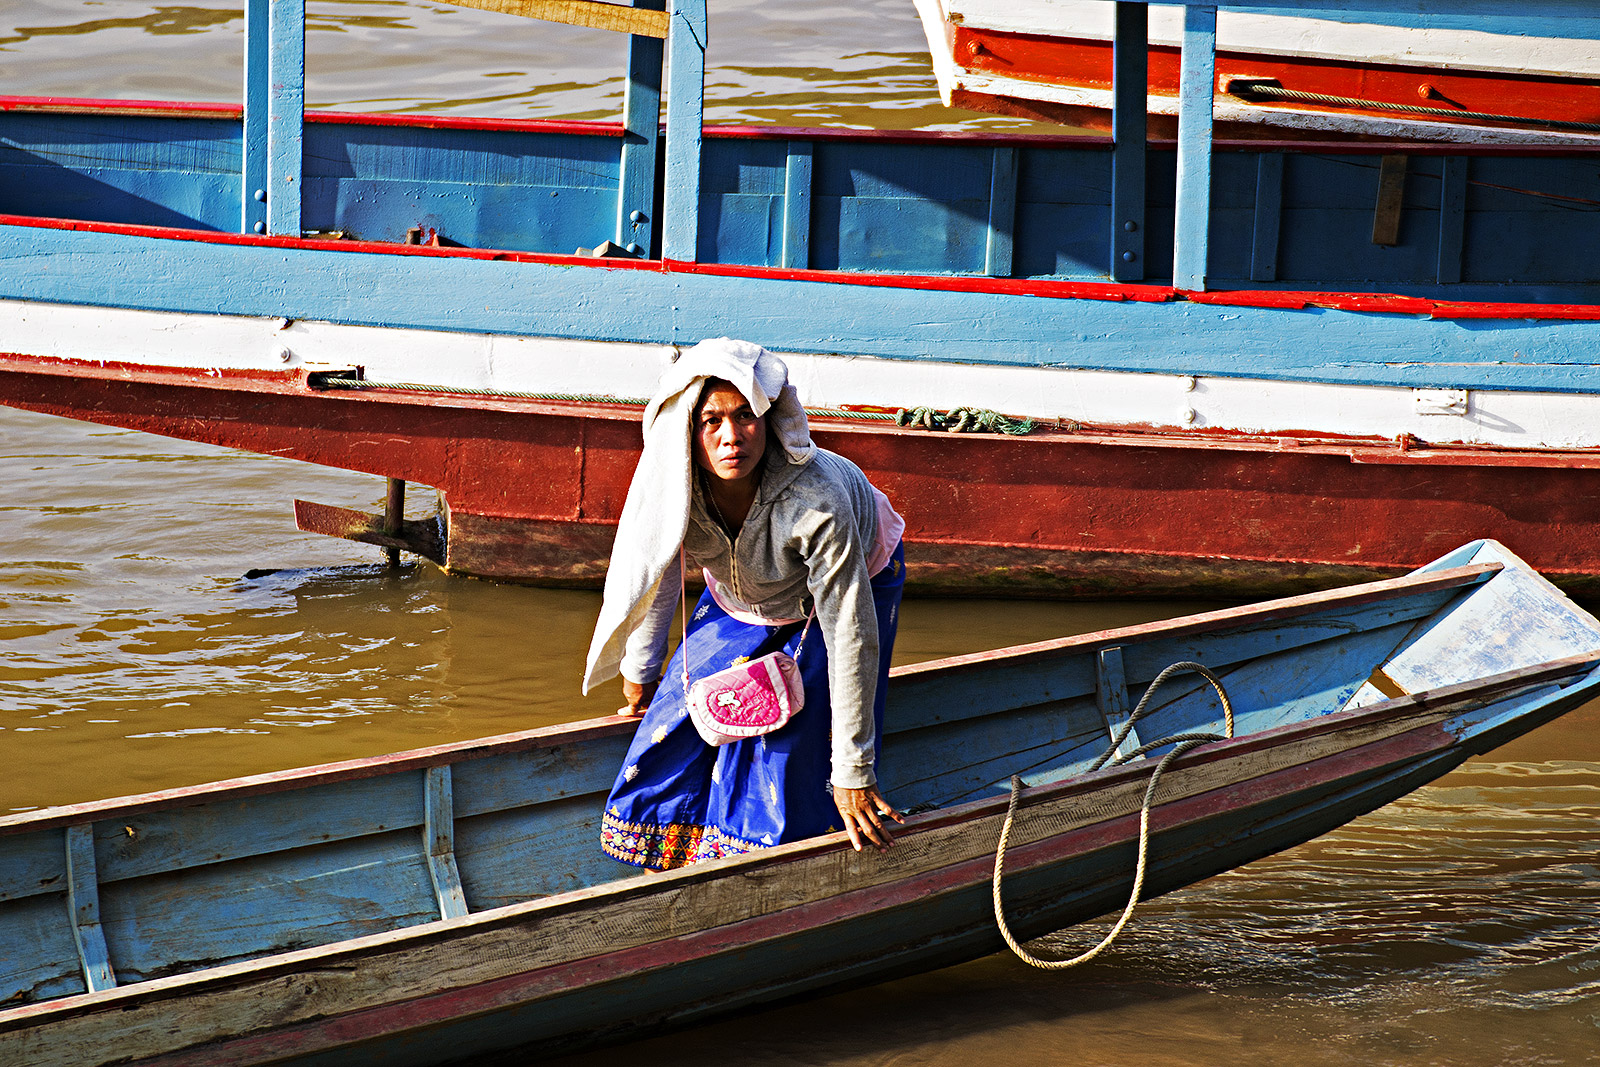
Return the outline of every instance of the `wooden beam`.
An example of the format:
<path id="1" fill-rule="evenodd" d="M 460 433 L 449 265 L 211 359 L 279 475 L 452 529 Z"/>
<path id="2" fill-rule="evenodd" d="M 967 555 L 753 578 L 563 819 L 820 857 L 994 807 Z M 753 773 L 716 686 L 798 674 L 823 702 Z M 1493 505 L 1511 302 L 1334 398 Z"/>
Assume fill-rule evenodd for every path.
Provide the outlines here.
<path id="1" fill-rule="evenodd" d="M 279 0 L 271 3 L 268 68 L 266 225 L 268 234 L 298 237 L 302 235 L 304 90 L 305 76 L 305 0 Z"/>
<path id="2" fill-rule="evenodd" d="M 1143 4 L 1119 2 L 1115 9 L 1113 64 L 1111 247 L 1110 278 L 1119 281 L 1137 281 L 1145 279 L 1145 235 L 1148 67 L 1148 10 Z"/>
<path id="3" fill-rule="evenodd" d="M 1177 204 L 1175 222 L 1173 285 L 1180 290 L 1203 291 L 1206 286 L 1208 252 L 1217 10 L 1214 6 L 1188 5 L 1185 10 L 1180 69 L 1179 123 L 1177 153 Z"/>
<path id="4" fill-rule="evenodd" d="M 1380 163 L 1379 181 L 1374 213 L 1371 240 L 1374 245 L 1391 246 L 1398 244 L 1402 214 L 1404 191 L 1408 157 L 1402 154 L 1383 156 Z"/>
<path id="5" fill-rule="evenodd" d="M 1439 246 L 1437 259 L 1436 280 L 1440 285 L 1458 283 L 1462 280 L 1468 170 L 1471 159 L 1465 157 L 1447 157 L 1442 160 Z"/>
<path id="6" fill-rule="evenodd" d="M 635 35 L 629 39 L 627 80 L 625 84 L 623 113 L 625 130 L 621 149 L 619 190 L 615 234 L 615 244 L 646 258 L 651 256 L 656 244 L 655 233 L 657 162 L 660 143 L 660 107 L 664 52 L 663 41 L 648 35 Z M 664 20 L 663 0 L 635 0 L 635 9 L 659 13 Z"/>
<path id="7" fill-rule="evenodd" d="M 1250 280 L 1255 281 L 1276 281 L 1278 269 L 1278 254 L 1281 219 L 1284 154 L 1280 152 L 1263 152 L 1258 159 L 1255 206 L 1254 210 Z"/>
<path id="8" fill-rule="evenodd" d="M 807 269 L 810 265 L 809 243 L 812 207 L 813 145 L 808 141 L 790 141 L 788 147 L 785 174 L 781 267 L 793 269 Z"/>
<path id="9" fill-rule="evenodd" d="M 589 0 L 445 0 L 454 5 L 560 23 L 663 39 L 668 36 L 669 18 L 665 12 Z"/>
<path id="10" fill-rule="evenodd" d="M 1013 272 L 1013 253 L 1018 174 L 1017 149 L 1011 145 L 993 148 L 991 164 L 990 210 L 987 229 L 985 259 L 985 274 L 994 277 L 1010 277 Z"/>
<path id="11" fill-rule="evenodd" d="M 1096 703 L 1105 721 L 1108 737 L 1112 739 L 1131 715 L 1121 646 L 1113 646 L 1099 650 L 1096 657 Z M 1141 744 L 1136 725 L 1129 733 L 1118 750 L 1119 756 L 1135 750 Z"/>
<path id="12" fill-rule="evenodd" d="M 675 30 L 668 39 L 668 89 L 664 203 L 663 208 L 662 259 L 689 262 L 697 260 L 703 116 L 705 57 L 708 38 L 706 0 L 675 0 L 669 5 Z"/>
<path id="13" fill-rule="evenodd" d="M 89 992 L 98 992 L 116 987 L 117 983 L 109 960 L 108 950 L 101 925 L 98 890 L 98 880 L 92 823 L 80 823 L 67 826 L 65 834 L 68 907 L 82 974 Z"/>
<path id="14" fill-rule="evenodd" d="M 452 775 L 450 765 L 428 767 L 424 773 L 424 817 L 423 840 L 436 902 L 442 919 L 459 918 L 469 913 L 455 856 L 454 837 L 454 813 Z"/>

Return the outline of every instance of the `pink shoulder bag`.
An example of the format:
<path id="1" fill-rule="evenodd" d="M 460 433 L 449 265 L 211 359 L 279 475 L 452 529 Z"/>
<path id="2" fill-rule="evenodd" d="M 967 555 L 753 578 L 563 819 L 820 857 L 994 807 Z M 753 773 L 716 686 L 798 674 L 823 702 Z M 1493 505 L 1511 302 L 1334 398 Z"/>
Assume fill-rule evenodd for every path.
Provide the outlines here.
<path id="1" fill-rule="evenodd" d="M 691 720 L 704 741 L 713 747 L 771 732 L 785 725 L 804 705 L 804 687 L 797 661 L 815 611 L 814 605 L 793 658 L 779 650 L 732 666 L 690 683 L 688 667 L 687 602 L 684 594 L 683 682 Z"/>

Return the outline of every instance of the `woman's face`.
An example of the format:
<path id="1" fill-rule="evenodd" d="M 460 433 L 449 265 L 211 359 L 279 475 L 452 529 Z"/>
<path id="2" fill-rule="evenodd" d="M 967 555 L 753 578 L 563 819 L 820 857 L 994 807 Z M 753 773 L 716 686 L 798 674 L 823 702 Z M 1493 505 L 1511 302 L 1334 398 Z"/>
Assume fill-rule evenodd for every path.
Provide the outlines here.
<path id="1" fill-rule="evenodd" d="M 745 397 L 730 383 L 713 380 L 706 387 L 696 414 L 693 444 L 694 459 L 698 466 L 724 481 L 736 481 L 748 478 L 759 469 L 766 449 L 766 418 L 755 415 Z"/>

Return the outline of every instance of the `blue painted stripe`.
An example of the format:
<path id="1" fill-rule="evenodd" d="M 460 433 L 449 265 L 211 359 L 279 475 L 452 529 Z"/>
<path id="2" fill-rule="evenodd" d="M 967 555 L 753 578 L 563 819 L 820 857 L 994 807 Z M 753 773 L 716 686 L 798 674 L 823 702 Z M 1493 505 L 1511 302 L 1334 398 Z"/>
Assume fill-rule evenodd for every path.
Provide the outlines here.
<path id="1" fill-rule="evenodd" d="M 219 314 L 290 317 L 357 324 L 650 343 L 692 343 L 706 337 L 742 334 L 778 350 L 985 363 L 1384 385 L 1576 392 L 1600 391 L 1600 321 L 1433 320 L 1417 315 L 1307 308 L 1289 309 L 1046 298 L 987 292 L 949 292 L 764 277 L 739 277 L 574 265 L 260 247 L 29 227 L 0 227 L 0 298 Z"/>

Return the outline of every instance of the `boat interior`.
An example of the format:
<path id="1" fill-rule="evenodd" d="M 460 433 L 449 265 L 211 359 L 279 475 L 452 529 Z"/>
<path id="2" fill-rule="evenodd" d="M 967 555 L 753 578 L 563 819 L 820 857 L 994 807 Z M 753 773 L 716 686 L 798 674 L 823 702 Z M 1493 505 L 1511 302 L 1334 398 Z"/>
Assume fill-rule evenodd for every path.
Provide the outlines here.
<path id="1" fill-rule="evenodd" d="M 598 818 L 634 728 L 629 720 L 605 719 L 450 746 L 0 818 L 0 1005 L 15 1007 L 424 924 L 617 882 L 638 872 L 601 854 Z M 1403 579 L 896 669 L 892 678 L 879 783 L 902 810 L 940 814 L 1006 794 L 1013 773 L 1032 786 L 1066 782 L 1096 766 L 1153 678 L 1176 661 L 1199 661 L 1216 674 L 1229 694 L 1241 743 L 1268 743 L 1277 734 L 1424 710 L 1431 702 L 1392 699 L 1458 687 L 1446 728 L 1486 748 L 1539 722 L 1538 708 L 1596 685 L 1600 624 L 1495 542 L 1476 542 Z M 1179 674 L 1160 689 L 1123 740 L 1124 753 L 1176 733 L 1225 729 L 1218 693 L 1197 674 Z"/>

